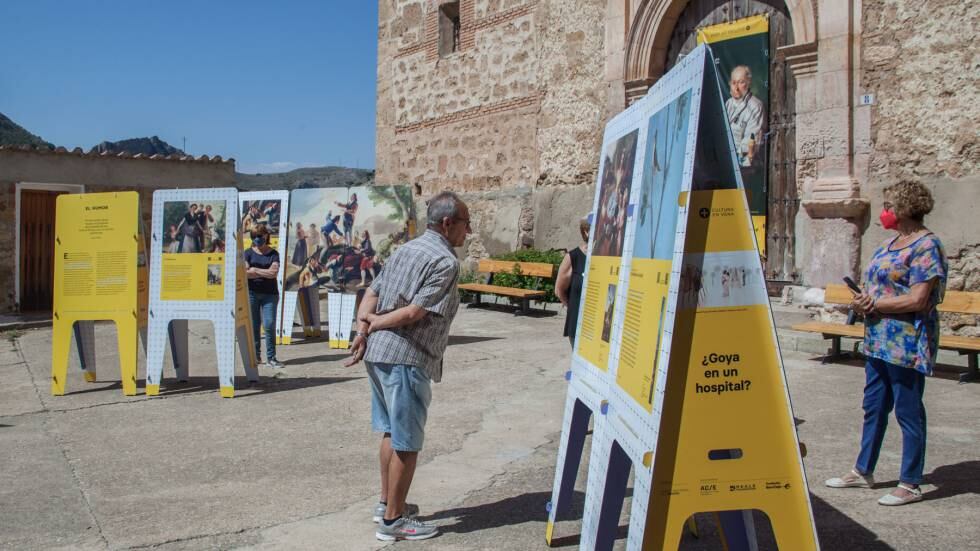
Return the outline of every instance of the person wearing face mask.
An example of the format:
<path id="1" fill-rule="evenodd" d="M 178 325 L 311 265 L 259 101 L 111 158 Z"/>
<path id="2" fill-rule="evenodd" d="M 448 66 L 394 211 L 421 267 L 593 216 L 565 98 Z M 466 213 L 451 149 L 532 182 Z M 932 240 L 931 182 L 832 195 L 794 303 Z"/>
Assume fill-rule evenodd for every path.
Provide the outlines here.
<path id="1" fill-rule="evenodd" d="M 265 332 L 266 354 L 266 366 L 275 369 L 283 368 L 284 364 L 278 361 L 276 357 L 275 332 L 276 315 L 279 298 L 277 278 L 280 265 L 279 253 L 269 245 L 270 233 L 265 223 L 253 227 L 251 234 L 252 245 L 244 254 L 247 272 L 250 305 L 256 358 L 261 358 L 261 336 L 260 329 Z"/>
<path id="2" fill-rule="evenodd" d="M 860 449 L 855 466 L 849 474 L 825 481 L 831 488 L 874 487 L 873 474 L 888 422 L 888 415 L 893 408 L 903 435 L 901 470 L 897 488 L 877 501 L 883 505 L 901 505 L 921 500 L 926 440 L 926 415 L 923 399 L 925 377 L 931 374 L 936 361 L 940 329 L 937 305 L 943 301 L 948 270 L 947 259 L 940 239 L 924 226 L 923 219 L 933 209 L 934 201 L 928 189 L 922 183 L 905 181 L 886 188 L 884 207 L 879 217 L 883 228 L 898 232 L 875 251 L 866 270 L 864 291 L 854 297 L 852 308 L 865 316 L 864 353 L 867 359 L 863 407 L 865 413 Z"/>

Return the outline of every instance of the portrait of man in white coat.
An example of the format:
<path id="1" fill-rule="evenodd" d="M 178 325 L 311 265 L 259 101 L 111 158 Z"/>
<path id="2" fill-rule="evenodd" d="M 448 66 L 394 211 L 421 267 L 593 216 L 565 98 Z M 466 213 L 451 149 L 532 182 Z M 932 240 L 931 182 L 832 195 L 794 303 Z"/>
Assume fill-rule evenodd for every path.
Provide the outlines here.
<path id="1" fill-rule="evenodd" d="M 726 101 L 726 109 L 733 135 L 737 155 L 741 166 L 746 168 L 754 166 L 760 162 L 763 157 L 759 155 L 760 147 L 764 142 L 763 127 L 765 119 L 765 108 L 763 102 L 751 92 L 752 74 L 748 66 L 744 65 L 738 65 L 731 71 L 730 86 L 731 97 Z"/>

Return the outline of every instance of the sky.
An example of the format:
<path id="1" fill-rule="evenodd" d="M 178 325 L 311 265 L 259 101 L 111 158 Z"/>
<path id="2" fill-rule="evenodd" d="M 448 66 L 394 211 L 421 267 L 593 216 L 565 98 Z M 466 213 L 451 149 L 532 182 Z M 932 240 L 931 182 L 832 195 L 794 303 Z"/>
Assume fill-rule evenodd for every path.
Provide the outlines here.
<path id="1" fill-rule="evenodd" d="M 88 149 L 101 142 L 156 135 L 172 145 L 193 154 L 236 158 L 238 172 L 257 173 L 282 172 L 305 166 L 374 167 L 375 100 L 377 45 L 377 2 L 373 0 L 284 0 L 280 2 L 229 0 L 147 2 L 36 0 L 24 1 L 0 0 L 0 112 L 54 145 Z"/>

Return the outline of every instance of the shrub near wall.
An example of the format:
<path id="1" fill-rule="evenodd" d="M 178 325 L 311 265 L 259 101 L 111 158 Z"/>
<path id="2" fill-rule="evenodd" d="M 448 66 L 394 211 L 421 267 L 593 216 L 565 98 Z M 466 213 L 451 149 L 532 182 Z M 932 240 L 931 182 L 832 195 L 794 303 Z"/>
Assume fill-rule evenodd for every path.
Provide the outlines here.
<path id="1" fill-rule="evenodd" d="M 554 273 L 557 277 L 557 269 L 566 253 L 562 250 L 551 250 L 523 249 L 514 252 L 493 256 L 493 260 L 524 262 L 548 263 L 555 266 Z M 493 275 L 493 284 L 503 286 L 526 289 L 534 289 L 535 277 L 518 275 L 514 273 L 498 273 Z M 550 302 L 559 302 L 554 293 L 555 277 L 548 279 L 542 279 L 538 290 L 543 290 L 547 293 L 543 301 Z"/>

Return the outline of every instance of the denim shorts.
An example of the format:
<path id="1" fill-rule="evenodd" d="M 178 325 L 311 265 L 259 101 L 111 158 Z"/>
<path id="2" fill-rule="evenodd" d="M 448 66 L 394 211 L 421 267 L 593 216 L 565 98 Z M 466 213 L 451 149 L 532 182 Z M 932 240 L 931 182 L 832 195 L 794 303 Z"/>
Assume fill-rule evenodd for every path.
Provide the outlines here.
<path id="1" fill-rule="evenodd" d="M 372 393 L 372 429 L 376 432 L 391 433 L 391 445 L 394 450 L 413 452 L 420 451 L 424 440 L 424 431 L 428 407 L 431 401 L 431 382 L 426 373 L 417 367 L 382 363 L 366 362 L 367 372 L 371 381 Z"/>

